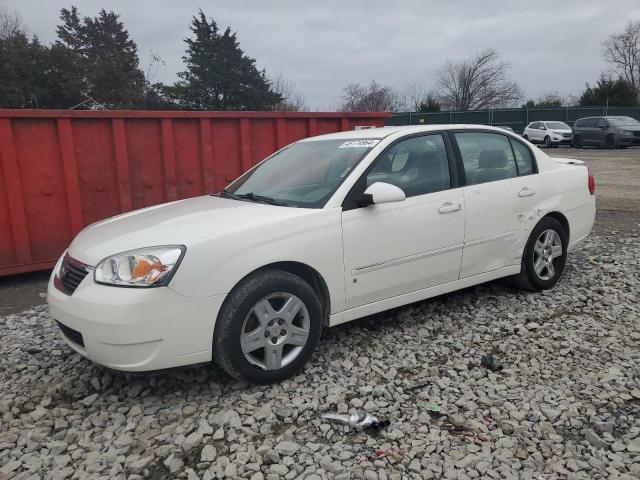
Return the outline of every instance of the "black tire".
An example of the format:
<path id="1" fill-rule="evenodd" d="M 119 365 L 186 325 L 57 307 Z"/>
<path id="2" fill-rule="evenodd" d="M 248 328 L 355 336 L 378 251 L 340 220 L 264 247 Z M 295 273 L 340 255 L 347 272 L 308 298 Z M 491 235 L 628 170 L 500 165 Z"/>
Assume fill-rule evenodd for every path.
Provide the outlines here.
<path id="1" fill-rule="evenodd" d="M 310 285 L 298 276 L 279 270 L 265 269 L 249 276 L 233 289 L 224 302 L 217 319 L 213 341 L 213 354 L 216 362 L 232 377 L 254 384 L 266 384 L 280 381 L 293 375 L 305 364 L 315 349 L 321 335 L 323 314 L 320 300 Z M 242 351 L 241 338 L 247 320 L 256 322 L 258 317 L 252 318 L 254 306 L 268 297 L 283 294 L 294 296 L 301 300 L 308 316 L 308 336 L 305 343 L 292 361 L 281 368 L 269 370 L 251 363 Z M 263 348 L 263 353 L 265 366 L 266 362 L 267 349 Z M 262 327 L 258 323 L 256 328 Z"/>
<path id="2" fill-rule="evenodd" d="M 525 289 L 535 291 L 539 291 L 552 288 L 557 282 L 562 274 L 566 263 L 568 238 L 567 234 L 559 221 L 551 217 L 544 217 L 534 228 L 528 240 L 523 253 L 521 272 L 513 278 L 516 284 Z M 562 248 L 561 255 L 555 258 L 551 261 L 554 275 L 547 279 L 549 271 L 547 269 L 547 274 L 537 274 L 534 263 L 536 243 L 541 235 L 549 231 L 555 231 L 559 237 Z"/>
<path id="3" fill-rule="evenodd" d="M 552 146 L 553 145 L 549 136 L 546 136 L 544 139 L 544 144 L 545 148 L 551 148 Z"/>
<path id="4" fill-rule="evenodd" d="M 524 134 L 523 137 L 525 140 L 529 141 L 529 139 L 528 135 Z"/>
<path id="5" fill-rule="evenodd" d="M 611 134 L 607 136 L 605 142 L 605 147 L 608 149 L 614 149 L 617 147 L 616 142 L 614 135 L 611 135 Z"/>
<path id="6" fill-rule="evenodd" d="M 574 136 L 572 143 L 573 147 L 577 149 L 581 149 L 583 147 L 583 143 L 581 137 L 579 136 Z"/>

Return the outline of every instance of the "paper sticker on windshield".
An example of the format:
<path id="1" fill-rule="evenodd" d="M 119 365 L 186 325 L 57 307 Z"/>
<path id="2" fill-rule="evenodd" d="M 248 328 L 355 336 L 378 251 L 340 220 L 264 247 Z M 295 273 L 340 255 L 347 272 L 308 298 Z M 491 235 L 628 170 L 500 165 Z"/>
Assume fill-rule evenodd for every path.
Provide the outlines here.
<path id="1" fill-rule="evenodd" d="M 381 140 L 375 139 L 364 139 L 362 140 L 354 140 L 346 141 L 338 147 L 340 148 L 370 148 L 375 146 Z"/>

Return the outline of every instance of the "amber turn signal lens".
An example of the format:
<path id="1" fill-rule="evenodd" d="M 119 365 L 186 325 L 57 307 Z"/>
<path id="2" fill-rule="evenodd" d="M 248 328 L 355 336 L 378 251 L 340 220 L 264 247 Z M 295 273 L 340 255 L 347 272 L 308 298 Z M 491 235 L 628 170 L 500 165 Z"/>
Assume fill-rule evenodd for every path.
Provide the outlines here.
<path id="1" fill-rule="evenodd" d="M 138 258 L 132 271 L 131 277 L 136 278 L 145 277 L 152 273 L 154 270 L 159 273 L 163 272 L 167 269 L 163 264 L 156 260 L 151 261 L 147 259 Z"/>

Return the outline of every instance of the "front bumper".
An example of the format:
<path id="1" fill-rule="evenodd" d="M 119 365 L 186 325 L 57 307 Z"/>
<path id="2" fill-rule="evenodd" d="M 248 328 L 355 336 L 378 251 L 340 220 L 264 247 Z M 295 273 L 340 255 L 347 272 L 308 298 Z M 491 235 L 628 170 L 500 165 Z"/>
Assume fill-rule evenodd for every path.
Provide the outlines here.
<path id="1" fill-rule="evenodd" d="M 619 146 L 633 146 L 640 145 L 640 137 L 627 135 L 620 135 L 616 137 L 616 144 Z"/>
<path id="2" fill-rule="evenodd" d="M 552 137 L 552 143 L 556 145 L 571 145 L 573 142 L 573 138 L 571 137 Z"/>
<path id="3" fill-rule="evenodd" d="M 225 296 L 221 295 L 203 298 L 192 298 L 186 297 L 166 287 L 152 288 L 124 288 L 95 284 L 91 275 L 87 275 L 72 295 L 65 294 L 54 286 L 52 274 L 48 287 L 48 304 L 51 318 L 66 328 L 61 327 L 61 335 L 74 350 L 97 363 L 113 369 L 125 371 L 151 371 L 205 362 L 212 360 L 212 344 L 215 321 Z M 81 335 L 81 341 L 73 331 Z"/>

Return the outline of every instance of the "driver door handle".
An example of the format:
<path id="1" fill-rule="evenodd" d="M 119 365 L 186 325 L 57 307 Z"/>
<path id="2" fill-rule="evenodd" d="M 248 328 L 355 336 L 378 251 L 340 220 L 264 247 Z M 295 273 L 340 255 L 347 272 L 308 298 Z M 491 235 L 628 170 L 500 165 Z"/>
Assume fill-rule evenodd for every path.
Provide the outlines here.
<path id="1" fill-rule="evenodd" d="M 521 197 L 528 197 L 534 195 L 535 195 L 535 190 L 530 189 L 526 187 L 524 187 L 518 192 L 518 196 Z"/>
<path id="2" fill-rule="evenodd" d="M 438 208 L 438 212 L 442 214 L 447 213 L 453 212 L 457 211 L 461 209 L 461 204 L 454 204 L 450 202 L 445 202 L 442 206 Z"/>

